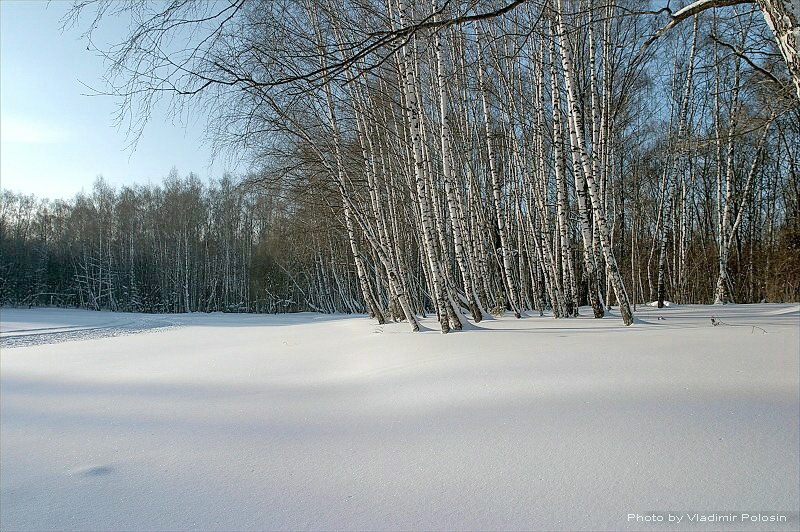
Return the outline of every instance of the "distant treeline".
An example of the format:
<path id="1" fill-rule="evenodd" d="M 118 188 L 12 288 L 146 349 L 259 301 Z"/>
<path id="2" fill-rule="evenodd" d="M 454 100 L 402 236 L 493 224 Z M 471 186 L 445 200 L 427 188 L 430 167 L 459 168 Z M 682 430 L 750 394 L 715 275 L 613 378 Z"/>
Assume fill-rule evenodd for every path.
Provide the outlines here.
<path id="1" fill-rule="evenodd" d="M 175 171 L 160 185 L 113 188 L 99 178 L 90 194 L 79 194 L 71 200 L 50 201 L 4 191 L 0 203 L 0 304 L 10 306 L 52 306 L 139 312 L 288 312 L 308 310 L 326 312 L 366 312 L 337 196 L 322 183 L 252 179 L 243 187 L 227 177 L 206 185 L 192 174 L 180 179 Z M 764 219 L 765 207 L 750 210 L 735 244 L 730 265 L 732 297 L 735 302 L 796 301 L 800 298 L 800 220 L 796 212 L 795 190 L 788 189 L 783 197 L 790 207 L 788 218 Z M 712 234 L 699 229 L 683 243 L 687 264 L 675 263 L 666 297 L 677 302 L 711 303 L 714 299 L 717 255 Z M 616 243 L 623 274 L 641 302 L 655 298 L 656 263 L 653 259 L 652 225 L 621 228 Z M 425 286 L 424 258 L 413 248 L 414 230 L 408 225 L 407 282 L 416 313 L 433 312 L 434 305 Z M 380 276 L 378 259 L 365 253 L 361 257 L 370 276 Z M 580 293 L 579 304 L 588 304 L 588 293 Z M 570 253 L 579 256 L 582 246 L 573 245 Z M 544 307 L 551 304 L 543 293 Z M 491 268 L 500 269 L 497 258 Z M 580 261 L 575 261 L 580 279 Z"/>
<path id="2" fill-rule="evenodd" d="M 357 279 L 349 262 L 346 241 L 330 238 L 330 231 L 319 231 L 315 224 L 331 225 L 330 216 L 302 213 L 287 200 L 237 187 L 229 177 L 205 185 L 193 174 L 181 179 L 174 170 L 161 186 L 124 187 L 116 190 L 99 178 L 90 194 L 81 194 L 68 201 L 50 201 L 4 191 L 0 205 L 0 304 L 16 306 L 55 306 L 139 312 L 188 312 L 192 311 L 277 312 L 305 310 L 359 312 L 364 310 L 358 299 Z M 335 292 L 327 286 L 340 286 Z"/>

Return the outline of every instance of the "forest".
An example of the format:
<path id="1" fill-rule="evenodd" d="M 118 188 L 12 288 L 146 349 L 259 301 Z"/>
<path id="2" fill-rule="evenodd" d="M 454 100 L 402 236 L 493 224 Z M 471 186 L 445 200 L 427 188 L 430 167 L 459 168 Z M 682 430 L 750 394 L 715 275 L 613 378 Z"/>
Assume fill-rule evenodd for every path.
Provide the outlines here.
<path id="1" fill-rule="evenodd" d="M 176 0 L 162 3 L 78 1 L 68 16 L 88 22 L 88 36 L 109 17 L 129 17 L 131 32 L 104 52 L 110 65 L 107 92 L 121 101 L 123 115 L 144 135 L 155 103 L 165 100 L 177 111 L 209 109 L 208 134 L 218 150 L 249 162 L 249 172 L 207 182 L 172 169 L 161 184 L 112 188 L 100 177 L 91 192 L 53 201 L 3 190 L 0 206 L 0 305 L 57 306 L 142 312 L 324 312 L 367 313 L 379 322 L 404 320 L 417 331 L 419 316 L 436 315 L 443 333 L 500 313 L 548 313 L 561 319 L 585 312 L 600 318 L 612 308 L 630 325 L 637 304 L 786 302 L 800 300 L 800 97 L 796 2 L 697 2 L 675 12 L 640 1 L 342 0 L 187 2 Z M 775 20 L 789 21 L 788 34 Z"/>

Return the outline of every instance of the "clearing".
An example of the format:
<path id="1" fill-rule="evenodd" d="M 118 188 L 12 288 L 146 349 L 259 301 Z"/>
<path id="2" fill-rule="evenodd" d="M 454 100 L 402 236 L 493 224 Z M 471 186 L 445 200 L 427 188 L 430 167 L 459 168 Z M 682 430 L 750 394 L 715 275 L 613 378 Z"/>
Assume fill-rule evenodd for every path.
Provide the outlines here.
<path id="1" fill-rule="evenodd" d="M 448 336 L 433 331 L 413 334 L 404 323 L 379 326 L 363 316 L 190 314 L 165 316 L 45 309 L 0 311 L 0 529 L 93 529 L 319 529 L 794 530 L 800 502 L 800 305 L 758 305 L 639 307 L 637 324 L 625 329 L 618 316 L 604 319 L 499 318 Z M 687 523 L 690 513 L 756 513 L 789 515 L 787 523 Z M 627 514 L 683 515 L 682 524 L 638 522 Z"/>

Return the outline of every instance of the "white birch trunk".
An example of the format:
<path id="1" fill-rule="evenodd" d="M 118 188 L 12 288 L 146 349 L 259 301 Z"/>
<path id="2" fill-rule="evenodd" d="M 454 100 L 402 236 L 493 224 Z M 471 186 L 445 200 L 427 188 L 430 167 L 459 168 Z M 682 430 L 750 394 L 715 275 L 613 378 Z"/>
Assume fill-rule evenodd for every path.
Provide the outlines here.
<path id="1" fill-rule="evenodd" d="M 451 221 L 455 256 L 458 267 L 462 277 L 464 293 L 471 313 L 476 323 L 481 321 L 483 316 L 474 296 L 475 291 L 471 273 L 464 256 L 464 248 L 462 234 L 463 223 L 453 189 L 454 178 L 451 163 L 452 159 L 450 147 L 452 142 L 449 120 L 449 106 L 442 52 L 442 42 L 437 32 L 434 43 L 437 67 L 436 71 L 439 95 L 440 143 L 445 194 Z M 438 10 L 436 0 L 432 0 L 434 12 Z"/>
<path id="2" fill-rule="evenodd" d="M 677 173 L 684 149 L 679 147 L 678 152 L 673 158 L 671 169 L 665 174 L 664 193 L 661 214 L 661 227 L 658 270 L 657 293 L 658 308 L 663 308 L 666 295 L 666 262 L 667 246 L 672 222 L 671 218 L 673 198 L 674 183 L 677 179 Z M 687 62 L 688 68 L 677 118 L 678 124 L 676 142 L 679 146 L 683 143 L 686 132 L 689 101 L 691 93 L 694 67 L 694 59 L 696 51 L 698 26 L 698 21 L 695 15 L 693 25 L 692 44 Z"/>
<path id="3" fill-rule="evenodd" d="M 484 119 L 484 129 L 489 169 L 491 180 L 496 222 L 500 241 L 500 251 L 503 273 L 503 280 L 508 296 L 508 302 L 516 318 L 521 317 L 516 289 L 513 278 L 510 254 L 508 247 L 508 239 L 502 205 L 502 200 L 500 176 L 497 171 L 491 134 L 490 118 L 488 100 L 488 88 L 486 84 L 481 49 L 481 35 L 478 24 L 476 28 L 478 40 L 478 80 Z"/>
<path id="4" fill-rule="evenodd" d="M 586 197 L 586 182 L 584 174 L 584 168 L 580 163 L 579 148 L 572 128 L 569 123 L 568 117 L 568 128 L 575 190 L 579 217 L 579 224 L 582 240 L 584 271 L 587 287 L 587 296 L 595 318 L 602 318 L 605 312 L 599 297 L 599 291 L 597 267 L 593 251 L 593 237 L 591 213 L 591 209 Z M 555 66 L 557 58 L 555 46 L 556 33 L 552 31 L 550 41 L 551 91 L 554 97 L 552 104 L 554 122 L 558 121 L 561 130 L 561 117 L 559 84 Z"/>
<path id="5" fill-rule="evenodd" d="M 412 54 L 407 41 L 401 48 L 402 56 L 400 67 L 402 82 L 402 89 L 405 96 L 408 127 L 413 157 L 414 175 L 423 235 L 423 245 L 429 269 L 442 333 L 448 333 L 450 329 L 445 288 L 438 262 L 433 234 L 432 219 L 426 189 L 425 163 L 422 145 L 422 128 L 421 114 L 417 94 L 415 71 Z M 401 27 L 405 27 L 405 7 L 402 0 L 398 0 L 398 7 Z"/>
<path id="6" fill-rule="evenodd" d="M 581 165 L 583 167 L 596 226 L 598 231 L 601 248 L 608 267 L 616 297 L 620 304 L 620 311 L 625 325 L 633 324 L 633 316 L 623 282 L 611 248 L 608 230 L 597 185 L 593 176 L 583 136 L 583 130 L 573 80 L 574 69 L 564 27 L 562 14 L 563 9 L 561 0 L 557 0 L 556 20 L 558 25 L 564 80 L 567 96 L 568 110 L 572 132 L 571 140 L 578 149 Z"/>

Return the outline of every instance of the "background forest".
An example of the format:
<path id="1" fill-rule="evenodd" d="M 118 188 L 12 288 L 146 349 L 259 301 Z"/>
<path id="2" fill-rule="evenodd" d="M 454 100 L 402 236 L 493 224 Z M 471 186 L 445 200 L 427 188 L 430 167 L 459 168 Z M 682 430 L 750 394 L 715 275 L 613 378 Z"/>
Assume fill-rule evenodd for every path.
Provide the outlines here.
<path id="1" fill-rule="evenodd" d="M 496 312 L 550 311 L 557 317 L 576 315 L 578 305 L 590 305 L 596 317 L 613 305 L 629 323 L 628 306 L 655 300 L 685 303 L 796 301 L 800 298 L 800 99 L 758 3 L 700 12 L 642 48 L 664 21 L 639 2 L 520 2 L 500 15 L 463 17 L 463 13 L 494 13 L 504 2 L 310 1 L 171 3 L 157 17 L 139 2 L 99 3 L 98 16 L 110 5 L 135 21 L 127 46 L 114 49 L 111 88 L 131 115 L 147 121 L 150 98 L 162 98 L 165 79 L 183 105 L 207 105 L 213 110 L 208 133 L 219 147 L 252 162 L 249 174 L 206 183 L 173 170 L 160 186 L 109 187 L 100 177 L 91 192 L 56 202 L 4 191 L 0 205 L 0 305 L 49 305 L 145 312 L 231 311 L 236 312 L 367 312 L 378 320 L 405 319 L 415 328 L 417 315 L 438 314 L 443 332 Z M 157 45 L 193 24 L 197 45 L 175 51 Z"/>

